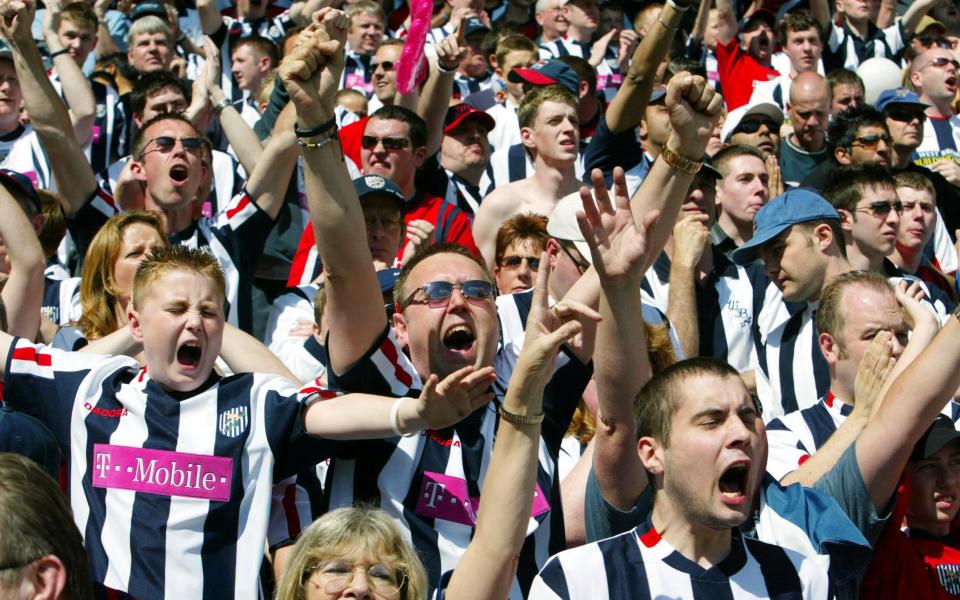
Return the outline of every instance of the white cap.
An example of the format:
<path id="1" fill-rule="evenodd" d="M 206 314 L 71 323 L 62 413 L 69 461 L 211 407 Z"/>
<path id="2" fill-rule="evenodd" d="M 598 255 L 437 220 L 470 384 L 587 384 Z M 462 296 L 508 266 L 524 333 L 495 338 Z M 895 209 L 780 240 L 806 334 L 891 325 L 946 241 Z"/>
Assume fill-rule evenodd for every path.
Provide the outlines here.
<path id="1" fill-rule="evenodd" d="M 730 112 L 724 121 L 721 131 L 721 139 L 724 143 L 728 142 L 730 137 L 745 117 L 757 114 L 767 116 L 778 124 L 778 126 L 783 124 L 784 118 L 783 112 L 777 105 L 766 102 L 762 102 L 751 105 L 744 105 Z"/>
<path id="2" fill-rule="evenodd" d="M 572 242 L 583 257 L 592 264 L 592 258 L 589 247 L 586 242 L 576 220 L 577 211 L 582 211 L 583 207 L 579 192 L 574 192 L 561 199 L 549 218 L 547 226 L 547 233 L 555 239 Z"/>

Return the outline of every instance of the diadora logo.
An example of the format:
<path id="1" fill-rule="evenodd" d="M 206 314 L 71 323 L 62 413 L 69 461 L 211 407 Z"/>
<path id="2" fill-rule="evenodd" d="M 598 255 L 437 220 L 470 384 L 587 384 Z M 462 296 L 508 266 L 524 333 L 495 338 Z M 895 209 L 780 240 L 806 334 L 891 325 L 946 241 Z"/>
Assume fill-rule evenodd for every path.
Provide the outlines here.
<path id="1" fill-rule="evenodd" d="M 101 408 L 98 406 L 94 406 L 89 402 L 84 402 L 84 408 L 91 413 L 89 414 L 110 418 L 119 418 L 125 416 L 127 416 L 128 412 L 126 408 L 106 409 Z"/>
<path id="2" fill-rule="evenodd" d="M 227 437 L 233 438 L 237 437 L 245 432 L 249 422 L 247 406 L 239 406 L 223 411 L 218 418 L 218 429 L 221 434 Z"/>
<path id="3" fill-rule="evenodd" d="M 233 459 L 229 458 L 105 444 L 96 444 L 94 448 L 91 475 L 93 487 L 132 490 L 138 492 L 226 501 L 230 499 Z"/>

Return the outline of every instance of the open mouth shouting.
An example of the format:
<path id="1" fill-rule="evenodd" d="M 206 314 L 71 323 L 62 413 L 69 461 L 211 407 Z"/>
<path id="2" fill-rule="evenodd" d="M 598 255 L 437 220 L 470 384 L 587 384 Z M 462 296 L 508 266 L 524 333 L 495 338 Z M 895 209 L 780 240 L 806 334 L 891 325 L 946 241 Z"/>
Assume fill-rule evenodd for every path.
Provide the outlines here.
<path id="1" fill-rule="evenodd" d="M 747 483 L 749 475 L 749 462 L 739 462 L 730 466 L 724 471 L 719 480 L 719 490 L 724 503 L 732 507 L 738 507 L 743 506 L 746 502 Z"/>
<path id="2" fill-rule="evenodd" d="M 470 326 L 464 323 L 459 323 L 448 328 L 444 333 L 442 339 L 442 343 L 447 350 L 462 355 L 470 352 L 476 347 L 476 335 Z"/>
<path id="3" fill-rule="evenodd" d="M 170 172 L 170 177 L 174 184 L 179 186 L 187 182 L 189 174 L 189 171 L 186 165 L 178 164 L 171 167 Z"/>
<path id="4" fill-rule="evenodd" d="M 188 341 L 183 344 L 177 349 L 176 358 L 178 365 L 183 369 L 189 371 L 196 370 L 199 366 L 202 355 L 202 351 L 199 345 L 196 341 Z"/>

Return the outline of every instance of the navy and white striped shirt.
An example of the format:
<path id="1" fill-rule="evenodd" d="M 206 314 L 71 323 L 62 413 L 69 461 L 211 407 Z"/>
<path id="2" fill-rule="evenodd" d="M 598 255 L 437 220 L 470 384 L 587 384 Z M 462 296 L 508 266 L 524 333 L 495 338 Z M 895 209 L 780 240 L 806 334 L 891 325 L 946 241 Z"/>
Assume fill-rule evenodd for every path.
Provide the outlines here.
<path id="1" fill-rule="evenodd" d="M 258 593 L 258 573 L 263 558 L 272 485 L 324 456 L 323 443 L 304 434 L 301 409 L 313 392 L 307 387 L 299 394 L 294 384 L 275 376 L 244 374 L 221 378 L 214 372 L 206 383 L 190 393 L 167 393 L 134 359 L 67 352 L 36 346 L 18 337 L 11 345 L 5 380 L 5 399 L 11 406 L 41 420 L 50 428 L 69 461 L 69 493 L 75 521 L 83 535 L 95 582 L 141 599 L 221 597 L 254 598 Z"/>
<path id="2" fill-rule="evenodd" d="M 329 509 L 350 505 L 358 501 L 376 501 L 411 536 L 414 547 L 423 560 L 431 586 L 456 566 L 471 540 L 476 524 L 476 508 L 490 461 L 498 420 L 496 401 L 480 409 L 453 426 L 438 431 L 428 430 L 417 436 L 338 444 L 325 484 Z M 531 581 L 550 555 L 562 549 L 564 541 L 563 518 L 556 468 L 560 443 L 593 370 L 571 358 L 567 365 L 558 369 L 544 391 L 544 419 L 541 436 L 536 492 L 527 529 L 528 538 L 520 554 L 517 574 L 509 597 L 514 600 L 523 599 Z M 394 396 L 416 396 L 422 386 L 421 379 L 387 327 L 365 356 L 343 374 L 327 371 L 331 389 Z"/>
<path id="3" fill-rule="evenodd" d="M 343 73 L 341 78 L 340 89 L 353 89 L 363 94 L 368 98 L 373 95 L 372 75 L 374 70 L 371 66 L 372 55 L 361 54 L 352 50 L 348 44 L 345 51 L 345 60 Z"/>
<path id="4" fill-rule="evenodd" d="M 245 191 L 236 196 L 219 214 L 194 221 L 189 227 L 179 232 L 171 233 L 169 239 L 171 244 L 206 249 L 213 254 L 222 268 L 226 280 L 227 322 L 249 333 L 253 328 L 253 312 L 252 293 L 254 274 L 268 236 L 275 222 Z M 79 255 L 83 257 L 92 238 L 104 223 L 119 211 L 112 197 L 102 189 L 98 189 L 82 208 L 68 222 L 68 230 L 77 246 Z"/>
<path id="5" fill-rule="evenodd" d="M 288 31 L 294 28 L 296 24 L 291 18 L 288 10 L 275 17 L 250 20 L 226 16 L 222 17 L 223 23 L 221 27 L 210 36 L 214 43 L 218 45 L 220 49 L 222 76 L 221 81 L 221 86 L 226 97 L 237 102 L 243 98 L 243 91 L 237 85 L 232 73 L 232 49 L 234 44 L 242 38 L 257 35 L 265 38 L 276 44 L 280 44 Z"/>
<path id="6" fill-rule="evenodd" d="M 729 555 L 712 568 L 706 569 L 687 558 L 664 540 L 648 520 L 644 525 L 620 535 L 563 552 L 551 558 L 534 582 L 527 600 L 567 600 L 590 599 L 628 600 L 661 598 L 703 600 L 726 598 L 731 600 L 765 598 L 774 599 L 832 599 L 827 572 L 819 562 L 793 551 L 742 536 L 738 529 L 731 530 L 732 541 Z"/>
<path id="7" fill-rule="evenodd" d="M 105 168 L 118 158 L 125 155 L 127 151 L 125 147 L 127 120 L 123 103 L 118 93 L 113 89 L 97 81 L 90 80 L 90 84 L 94 95 L 96 106 L 96 115 L 92 126 L 93 132 L 91 143 L 84 149 L 89 161 L 95 172 Z M 49 78 L 54 88 L 66 104 L 61 82 L 55 73 L 51 73 Z"/>
<path id="8" fill-rule="evenodd" d="M 53 279 L 45 276 L 43 298 L 41 308 L 41 315 L 57 325 L 63 326 L 78 320 L 82 314 L 80 299 L 80 277 L 60 279 Z"/>
<path id="9" fill-rule="evenodd" d="M 844 21 L 840 24 L 833 23 L 830 25 L 829 38 L 823 50 L 824 69 L 828 72 L 841 67 L 855 72 L 860 63 L 875 57 L 886 58 L 896 62 L 906 44 L 907 37 L 902 27 L 902 23 L 899 19 L 892 25 L 880 30 L 872 21 L 868 26 L 868 37 L 864 39 L 855 34 Z"/>
<path id="10" fill-rule="evenodd" d="M 522 142 L 494 151 L 490 158 L 490 162 L 480 181 L 480 187 L 485 196 L 498 187 L 533 176 L 534 170 L 534 162 Z M 584 152 L 587 145 L 582 139 L 580 153 L 575 164 L 575 172 L 578 180 L 582 180 L 584 173 Z"/>

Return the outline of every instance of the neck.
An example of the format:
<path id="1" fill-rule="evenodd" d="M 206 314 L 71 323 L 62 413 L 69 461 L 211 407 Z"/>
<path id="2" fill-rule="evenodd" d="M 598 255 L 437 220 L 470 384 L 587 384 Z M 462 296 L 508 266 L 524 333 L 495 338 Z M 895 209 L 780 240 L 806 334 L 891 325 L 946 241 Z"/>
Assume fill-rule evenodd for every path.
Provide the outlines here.
<path id="1" fill-rule="evenodd" d="M 930 105 L 925 111 L 928 117 L 939 118 L 945 118 L 953 115 L 953 111 L 951 107 L 951 103 L 952 99 L 938 99 L 927 96 L 922 96 L 921 101 Z"/>
<path id="2" fill-rule="evenodd" d="M 788 139 L 792 145 L 805 151 L 811 153 L 821 152 L 825 145 L 825 137 L 823 137 L 817 147 L 810 147 L 803 142 L 795 133 L 791 133 Z"/>
<path id="3" fill-rule="evenodd" d="M 683 502 L 659 497 L 653 507 L 652 522 L 659 535 L 685 557 L 705 568 L 709 568 L 719 563 L 729 555 L 731 546 L 731 529 L 715 529 L 701 526 L 693 522 L 677 508 L 683 506 Z M 658 495 L 663 495 L 664 490 L 658 490 Z"/>
<path id="4" fill-rule="evenodd" d="M 907 248 L 897 244 L 893 253 L 888 257 L 898 268 L 910 274 L 916 274 L 922 261 L 923 256 L 922 247 L 914 248 Z"/>
<path id="5" fill-rule="evenodd" d="M 441 163 L 445 169 L 447 169 L 461 178 L 471 185 L 478 186 L 484 172 L 484 163 L 474 167 L 465 166 L 461 166 L 457 168 L 448 167 L 441 158 Z"/>
<path id="6" fill-rule="evenodd" d="M 718 219 L 717 223 L 726 234 L 735 242 L 738 247 L 750 240 L 753 234 L 753 227 L 752 223 L 736 223 L 729 217 L 727 213 L 722 213 Z"/>
<path id="7" fill-rule="evenodd" d="M 866 38 L 869 30 L 869 19 L 859 20 L 856 21 L 848 17 L 845 17 L 845 21 L 848 27 L 857 35 L 861 38 Z"/>
<path id="8" fill-rule="evenodd" d="M 600 105 L 595 96 L 589 95 L 589 94 L 581 99 L 578 104 L 578 117 L 580 124 L 585 125 L 591 123 L 596 117 L 600 109 Z"/>
<path id="9" fill-rule="evenodd" d="M 857 270 L 867 270 L 879 273 L 883 273 L 883 261 L 885 257 L 881 256 L 869 256 L 861 251 L 861 249 L 854 243 L 852 242 L 847 244 L 846 248 L 848 262 Z"/>
<path id="10" fill-rule="evenodd" d="M 144 201 L 144 207 L 148 210 L 159 213 L 163 216 L 166 230 L 169 234 L 175 234 L 189 227 L 193 223 L 192 206 L 189 204 L 183 207 L 171 209 L 166 209 L 158 205 L 147 190 Z"/>
<path id="11" fill-rule="evenodd" d="M 838 276 L 856 269 L 849 259 L 844 257 L 836 249 L 836 254 L 829 257 L 827 263 L 824 275 L 824 280 L 821 287 L 821 291 L 834 279 Z M 819 297 L 819 291 L 816 296 L 809 300 L 817 300 Z"/>
<path id="12" fill-rule="evenodd" d="M 579 187 L 579 182 L 576 177 L 574 162 L 561 162 L 543 158 L 543 153 L 537 153 L 534 161 L 535 169 L 532 178 L 540 189 L 550 196 L 558 200 L 568 194 L 575 192 Z"/>
<path id="13" fill-rule="evenodd" d="M 916 149 L 916 146 L 910 146 L 894 145 L 892 155 L 893 159 L 892 170 L 900 170 L 905 169 L 908 165 L 912 163 L 912 157 L 913 153 Z"/>
<path id="14" fill-rule="evenodd" d="M 567 30 L 566 37 L 572 40 L 586 43 L 590 43 L 592 39 L 592 36 L 595 30 L 590 28 L 590 30 L 571 24 Z"/>
<path id="15" fill-rule="evenodd" d="M 855 391 L 854 387 L 841 380 L 834 367 L 831 367 L 831 372 L 830 393 L 832 393 L 836 402 L 841 402 L 853 406 L 855 405 Z"/>
<path id="16" fill-rule="evenodd" d="M 658 158 L 662 150 L 662 145 L 652 141 L 648 138 L 648 139 L 643 141 L 643 147 L 650 155 L 654 159 Z"/>
<path id="17" fill-rule="evenodd" d="M 554 41 L 561 38 L 562 36 L 559 32 L 555 31 L 549 31 L 543 30 L 540 39 L 542 44 L 543 43 Z"/>

